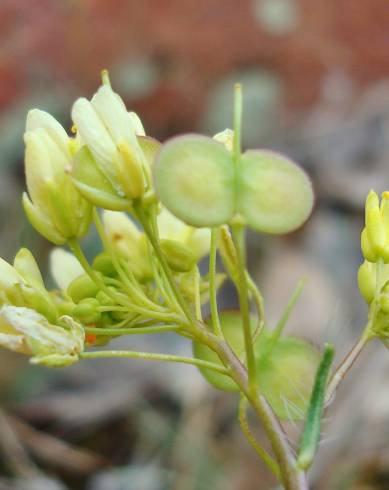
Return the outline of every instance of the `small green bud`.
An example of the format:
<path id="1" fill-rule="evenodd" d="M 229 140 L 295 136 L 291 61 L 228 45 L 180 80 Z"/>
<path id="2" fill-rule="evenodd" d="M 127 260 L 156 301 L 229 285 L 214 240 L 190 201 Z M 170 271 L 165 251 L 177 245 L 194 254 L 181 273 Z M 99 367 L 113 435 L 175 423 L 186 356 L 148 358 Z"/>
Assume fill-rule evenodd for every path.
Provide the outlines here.
<path id="1" fill-rule="evenodd" d="M 389 295 L 386 293 L 379 295 L 379 299 L 378 301 L 380 309 L 383 313 L 388 314 L 389 312 Z"/>
<path id="2" fill-rule="evenodd" d="M 209 253 L 211 234 L 210 228 L 196 228 L 189 226 L 169 212 L 166 208 L 163 207 L 157 218 L 158 229 L 160 238 L 162 239 L 173 240 L 182 243 L 190 249 L 196 257 L 196 261 L 200 260 Z"/>
<path id="3" fill-rule="evenodd" d="M 95 297 L 99 290 L 98 286 L 96 285 L 88 275 L 84 274 L 85 275 L 80 276 L 71 282 L 67 289 L 67 293 L 72 299 L 75 303 L 79 303 L 83 299 Z"/>
<path id="4" fill-rule="evenodd" d="M 110 256 L 107 252 L 102 252 L 95 257 L 92 264 L 93 269 L 98 271 L 105 276 L 110 277 L 117 277 L 117 272 L 113 264 L 112 260 Z"/>
<path id="5" fill-rule="evenodd" d="M 176 272 L 187 272 L 191 271 L 197 262 L 196 257 L 193 253 L 190 248 L 179 242 L 172 240 L 161 240 L 161 246 L 162 250 L 165 255 L 167 261 L 172 270 Z"/>
<path id="6" fill-rule="evenodd" d="M 100 305 L 99 301 L 95 298 L 87 298 L 80 301 L 76 307 L 72 310 L 72 315 L 78 319 L 84 324 L 88 325 L 89 324 L 94 324 L 98 322 L 101 317 L 101 313 L 99 310 Z"/>
<path id="7" fill-rule="evenodd" d="M 115 303 L 113 299 L 103 291 L 99 291 L 96 295 L 96 298 L 100 305 L 103 306 L 111 306 Z M 115 292 L 115 289 L 110 287 L 108 289 L 113 290 L 111 291 Z"/>

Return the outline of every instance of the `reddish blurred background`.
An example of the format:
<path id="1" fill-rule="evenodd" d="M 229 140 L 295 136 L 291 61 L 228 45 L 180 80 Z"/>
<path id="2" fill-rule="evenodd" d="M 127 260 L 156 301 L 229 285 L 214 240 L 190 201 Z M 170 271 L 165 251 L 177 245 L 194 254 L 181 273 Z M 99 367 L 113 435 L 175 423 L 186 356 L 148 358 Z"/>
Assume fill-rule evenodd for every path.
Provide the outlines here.
<path id="1" fill-rule="evenodd" d="M 51 112 L 69 129 L 72 100 L 81 95 L 90 97 L 100 83 L 99 70 L 108 67 L 114 88 L 141 117 L 148 133 L 163 140 L 173 134 L 188 131 L 217 132 L 230 125 L 233 82 L 242 81 L 244 88 L 244 143 L 248 146 L 266 146 L 283 150 L 303 164 L 313 178 L 318 198 L 315 214 L 303 230 L 287 238 L 250 237 L 251 266 L 265 292 L 271 324 L 300 276 L 310 277 L 306 292 L 291 321 L 290 329 L 316 342 L 334 339 L 340 356 L 359 333 L 366 310 L 355 286 L 356 269 L 360 261 L 359 244 L 364 198 L 371 186 L 382 192 L 389 183 L 389 0 L 61 0 L 0 0 L 0 255 L 10 260 L 20 244 L 31 246 L 44 266 L 49 246 L 38 238 L 23 218 L 19 197 L 22 188 L 23 129 L 27 109 L 36 106 Z M 246 444 L 234 423 L 235 399 L 212 393 L 193 370 L 162 369 L 118 363 L 77 367 L 59 373 L 27 366 L 24 359 L 1 352 L 0 391 L 4 412 L 0 417 L 0 489 L 43 490 L 67 488 L 94 490 L 224 489 L 249 490 L 271 488 L 271 481 Z M 389 489 L 389 401 L 387 377 L 389 362 L 387 352 L 378 344 L 361 363 L 330 414 L 329 436 L 311 476 L 314 489 Z M 145 348 L 171 347 L 185 352 L 188 347 L 170 339 Z M 220 301 L 229 306 L 233 293 L 227 289 Z M 71 445 L 59 448 L 59 439 Z"/>

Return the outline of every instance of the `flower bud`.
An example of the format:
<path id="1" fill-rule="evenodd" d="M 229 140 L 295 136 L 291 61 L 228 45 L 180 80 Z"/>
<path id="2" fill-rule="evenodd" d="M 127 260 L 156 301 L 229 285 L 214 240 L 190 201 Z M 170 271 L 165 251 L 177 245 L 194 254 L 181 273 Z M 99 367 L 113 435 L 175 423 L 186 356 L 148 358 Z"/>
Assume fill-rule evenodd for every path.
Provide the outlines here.
<path id="1" fill-rule="evenodd" d="M 114 197 L 130 200 L 138 198 L 144 193 L 146 185 L 143 168 L 146 164 L 145 158 L 138 141 L 136 132 L 145 133 L 139 119 L 136 115 L 128 113 L 124 104 L 118 94 L 114 93 L 109 85 L 102 85 L 90 101 L 84 98 L 78 99 L 74 104 L 72 110 L 72 117 L 81 138 L 89 149 L 98 168 L 113 189 Z M 119 209 L 110 207 L 107 209 Z M 93 180 L 90 187 L 93 187 Z"/>
<path id="2" fill-rule="evenodd" d="M 373 301 L 375 294 L 376 290 L 377 270 L 377 264 L 365 260 L 358 270 L 358 283 L 359 289 L 367 304 L 369 304 Z M 389 264 L 382 267 L 382 272 L 380 275 L 380 283 L 378 286 L 378 290 L 382 290 L 381 289 L 389 279 Z"/>
<path id="3" fill-rule="evenodd" d="M 366 199 L 365 212 L 365 227 L 361 235 L 361 247 L 364 257 L 370 262 L 376 262 L 381 259 L 386 263 L 389 263 L 389 192 L 383 192 L 381 204 L 377 195 L 374 191 L 370 191 Z"/>
<path id="4" fill-rule="evenodd" d="M 190 249 L 190 248 L 183 244 L 177 241 L 171 240 L 161 240 L 161 248 L 171 269 L 176 272 L 188 272 L 192 270 L 196 263 L 196 257 Z"/>
<path id="5" fill-rule="evenodd" d="M 186 246 L 193 254 L 197 262 L 209 253 L 211 233 L 209 228 L 195 228 L 188 225 L 177 218 L 165 208 L 163 208 L 157 218 L 157 222 L 159 231 L 159 235 L 161 239 L 172 240 L 180 243 Z"/>
<path id="6" fill-rule="evenodd" d="M 56 244 L 62 244 L 68 239 L 85 235 L 89 227 L 91 219 L 91 205 L 83 199 L 75 187 L 69 174 L 71 167 L 70 139 L 60 124 L 48 113 L 34 109 L 30 111 L 27 117 L 26 131 L 24 137 L 26 147 L 25 156 L 25 168 L 28 193 L 23 195 L 23 205 L 28 218 L 37 231 L 50 241 Z"/>
<path id="7" fill-rule="evenodd" d="M 22 248 L 17 254 L 14 261 L 14 266 L 12 266 L 0 258 L 0 303 L 10 304 L 16 306 L 23 306 L 33 308 L 43 315 L 50 321 L 55 321 L 58 316 L 58 312 L 54 302 L 44 285 L 42 277 L 37 264 L 32 254 L 28 249 Z"/>
<path id="8" fill-rule="evenodd" d="M 76 307 L 72 310 L 72 316 L 80 320 L 83 324 L 88 325 L 97 323 L 101 317 L 101 312 L 97 309 L 101 306 L 98 300 L 94 298 L 87 298 L 80 301 Z"/>
<path id="9" fill-rule="evenodd" d="M 152 278 L 152 272 L 146 240 L 144 234 L 138 229 L 133 221 L 124 213 L 108 211 L 103 211 L 102 218 L 106 234 L 116 252 L 123 258 L 127 260 L 128 266 L 138 280 L 142 282 Z"/>
<path id="10" fill-rule="evenodd" d="M 117 277 L 117 272 L 115 267 L 110 256 L 107 252 L 102 252 L 96 256 L 93 261 L 92 264 L 93 269 L 108 277 Z"/>
<path id="11" fill-rule="evenodd" d="M 91 298 L 95 297 L 99 290 L 99 288 L 91 278 L 87 275 L 83 274 L 72 281 L 69 285 L 67 289 L 67 293 L 74 302 L 78 303 L 82 300 L 87 298 Z"/>
<path id="12" fill-rule="evenodd" d="M 33 356 L 31 362 L 37 364 L 43 364 L 52 367 L 63 367 L 77 362 L 79 354 L 84 350 L 84 332 L 83 328 L 69 317 L 62 317 L 62 321 L 67 325 L 68 329 L 55 325 L 50 324 L 47 319 L 35 311 L 28 308 L 10 306 L 6 305 L 1 308 L 0 313 L 0 345 L 8 349 Z"/>

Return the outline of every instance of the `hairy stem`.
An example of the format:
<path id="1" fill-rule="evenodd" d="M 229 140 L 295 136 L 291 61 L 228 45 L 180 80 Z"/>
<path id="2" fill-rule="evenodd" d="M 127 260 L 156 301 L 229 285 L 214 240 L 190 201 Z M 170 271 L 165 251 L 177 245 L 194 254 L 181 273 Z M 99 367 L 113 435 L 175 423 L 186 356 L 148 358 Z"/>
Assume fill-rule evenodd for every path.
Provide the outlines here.
<path id="1" fill-rule="evenodd" d="M 331 378 L 327 388 L 325 399 L 325 406 L 330 405 L 334 398 L 337 389 L 351 368 L 354 364 L 364 348 L 370 339 L 370 335 L 368 333 L 369 328 L 369 324 L 362 335 L 337 368 Z"/>
<path id="2" fill-rule="evenodd" d="M 260 445 L 251 431 L 248 420 L 247 415 L 248 402 L 246 398 L 242 396 L 239 406 L 239 421 L 242 431 L 246 438 L 258 455 L 264 462 L 268 467 L 273 474 L 279 479 L 281 478 L 279 466 L 274 460 L 261 445 Z"/>

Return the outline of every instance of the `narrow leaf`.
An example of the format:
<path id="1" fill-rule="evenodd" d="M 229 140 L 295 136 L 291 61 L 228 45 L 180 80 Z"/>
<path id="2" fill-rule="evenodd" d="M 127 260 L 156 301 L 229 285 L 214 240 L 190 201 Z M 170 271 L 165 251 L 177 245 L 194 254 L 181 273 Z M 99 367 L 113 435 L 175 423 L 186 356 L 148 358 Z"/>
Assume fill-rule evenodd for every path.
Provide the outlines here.
<path id="1" fill-rule="evenodd" d="M 320 439 L 321 423 L 323 413 L 325 396 L 328 377 L 334 355 L 334 349 L 332 345 L 326 344 L 322 359 L 317 371 L 314 386 L 311 397 L 304 428 L 300 441 L 297 463 L 301 469 L 306 470 L 312 463 Z"/>

